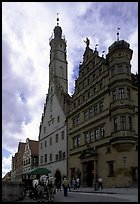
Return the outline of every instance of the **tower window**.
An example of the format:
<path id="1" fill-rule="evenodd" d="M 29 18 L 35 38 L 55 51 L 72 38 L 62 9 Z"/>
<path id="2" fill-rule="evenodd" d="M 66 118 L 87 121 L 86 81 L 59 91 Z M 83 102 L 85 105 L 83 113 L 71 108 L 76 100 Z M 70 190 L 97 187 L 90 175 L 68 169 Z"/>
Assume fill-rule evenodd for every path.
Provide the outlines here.
<path id="1" fill-rule="evenodd" d="M 64 136 L 64 131 L 62 131 L 61 136 L 62 136 L 62 140 L 63 140 L 65 135 Z"/>
<path id="2" fill-rule="evenodd" d="M 122 99 L 124 98 L 124 88 L 119 88 L 119 98 Z"/>
<path id="3" fill-rule="evenodd" d="M 126 117 L 125 116 L 121 116 L 120 119 L 120 124 L 121 130 L 125 130 L 126 128 Z"/>
<path id="4" fill-rule="evenodd" d="M 117 118 L 114 118 L 114 131 L 117 131 L 118 126 L 118 122 Z"/>
<path id="5" fill-rule="evenodd" d="M 58 142 L 58 134 L 56 134 L 56 142 Z"/>
<path id="6" fill-rule="evenodd" d="M 129 129 L 132 130 L 132 118 L 133 117 L 129 116 Z"/>
<path id="7" fill-rule="evenodd" d="M 52 137 L 50 137 L 50 145 L 52 145 Z"/>
<path id="8" fill-rule="evenodd" d="M 114 101 L 116 100 L 116 89 L 112 91 L 113 102 Z"/>

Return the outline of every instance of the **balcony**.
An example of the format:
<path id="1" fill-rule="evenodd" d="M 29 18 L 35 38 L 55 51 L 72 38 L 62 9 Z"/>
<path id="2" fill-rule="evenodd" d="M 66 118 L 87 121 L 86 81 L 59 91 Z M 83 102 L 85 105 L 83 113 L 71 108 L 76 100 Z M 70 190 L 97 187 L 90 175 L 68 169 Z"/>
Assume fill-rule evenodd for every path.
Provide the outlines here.
<path id="1" fill-rule="evenodd" d="M 137 138 L 134 133 L 135 132 L 125 131 L 119 131 L 112 133 L 112 139 L 111 137 L 110 142 L 113 148 L 114 147 L 117 151 L 121 152 L 124 151 L 128 151 L 135 145 Z"/>

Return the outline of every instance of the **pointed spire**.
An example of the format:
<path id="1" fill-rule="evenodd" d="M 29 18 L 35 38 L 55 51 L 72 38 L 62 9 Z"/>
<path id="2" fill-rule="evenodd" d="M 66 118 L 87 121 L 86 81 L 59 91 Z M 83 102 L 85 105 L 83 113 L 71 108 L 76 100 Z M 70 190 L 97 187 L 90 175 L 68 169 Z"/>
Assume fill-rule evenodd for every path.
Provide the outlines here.
<path id="1" fill-rule="evenodd" d="M 102 51 L 102 57 L 104 57 L 104 55 L 105 51 Z"/>
<path id="2" fill-rule="evenodd" d="M 59 19 L 58 14 L 60 13 L 57 13 L 57 26 L 59 26 Z"/>
<path id="3" fill-rule="evenodd" d="M 117 41 L 119 41 L 119 32 L 120 28 L 118 26 L 117 31 L 118 29 L 117 36 Z"/>
<path id="4" fill-rule="evenodd" d="M 97 46 L 100 44 L 96 44 L 95 49 L 96 52 L 97 50 Z"/>
<path id="5" fill-rule="evenodd" d="M 54 29 L 54 38 L 61 38 L 62 36 L 62 30 L 60 26 L 59 25 L 59 21 L 58 14 L 60 13 L 57 13 L 57 25 Z"/>

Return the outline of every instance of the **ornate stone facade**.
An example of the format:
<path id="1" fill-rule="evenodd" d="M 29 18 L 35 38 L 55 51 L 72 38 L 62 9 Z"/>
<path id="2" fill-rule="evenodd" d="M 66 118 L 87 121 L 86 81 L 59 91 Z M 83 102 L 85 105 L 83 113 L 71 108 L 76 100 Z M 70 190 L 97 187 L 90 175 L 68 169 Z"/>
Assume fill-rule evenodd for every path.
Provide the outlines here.
<path id="1" fill-rule="evenodd" d="M 130 48 L 130 44 L 123 40 L 117 40 L 109 47 L 107 57 L 105 58 L 98 55 L 97 47 L 94 52 L 89 46 L 89 42 L 87 45 L 83 57 L 83 63 L 79 65 L 79 75 L 75 83 L 75 91 L 71 98 L 70 112 L 67 117 L 68 125 L 68 136 L 69 158 L 68 162 L 69 176 L 70 181 L 76 174 L 77 168 L 81 172 L 80 177 L 82 186 L 93 186 L 99 176 L 103 178 L 103 185 L 107 187 L 124 187 L 129 186 L 137 179 L 138 165 L 137 138 L 138 140 L 138 83 L 133 83 L 137 81 L 138 76 L 131 73 L 131 65 L 130 63 L 133 51 Z"/>

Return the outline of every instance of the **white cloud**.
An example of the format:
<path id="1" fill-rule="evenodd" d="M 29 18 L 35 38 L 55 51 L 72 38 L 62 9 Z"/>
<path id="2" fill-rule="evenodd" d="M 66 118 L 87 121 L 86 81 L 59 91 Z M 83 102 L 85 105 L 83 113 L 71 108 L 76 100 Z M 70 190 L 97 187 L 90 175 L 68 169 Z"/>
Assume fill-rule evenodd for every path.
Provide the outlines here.
<path id="1" fill-rule="evenodd" d="M 107 2 L 103 3 L 95 2 L 16 2 L 2 2 L 2 32 L 3 36 L 2 57 L 2 74 L 3 85 L 2 89 L 3 121 L 3 134 L 2 147 L 12 153 L 16 151 L 20 140 L 25 143 L 27 137 L 38 140 L 39 127 L 46 95 L 48 91 L 49 77 L 49 62 L 50 52 L 49 39 L 56 24 L 57 12 L 59 12 L 59 25 L 61 26 L 67 42 L 68 79 L 69 89 L 69 93 L 72 93 L 75 85 L 74 77 L 77 68 L 82 61 L 85 48 L 85 44 L 83 41 L 88 36 L 90 40 L 90 47 L 94 50 L 96 43 L 99 43 L 98 49 L 100 56 L 105 49 L 107 55 L 108 48 L 116 39 L 116 28 L 121 26 L 120 37 L 130 43 L 130 48 L 134 50 L 132 61 L 132 71 L 135 72 L 138 70 L 138 44 L 137 5 L 136 3 L 122 2 L 121 7 L 118 2 Z M 6 158 L 4 158 L 3 170 L 6 163 Z M 129 24 L 125 23 L 128 18 Z"/>
<path id="2" fill-rule="evenodd" d="M 12 154 L 7 157 L 3 157 L 2 160 L 2 179 L 6 174 L 6 173 L 10 171 L 11 170 L 12 160 Z"/>

